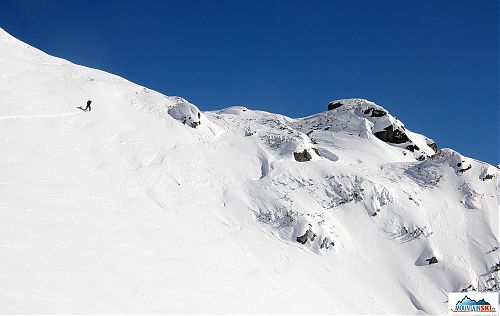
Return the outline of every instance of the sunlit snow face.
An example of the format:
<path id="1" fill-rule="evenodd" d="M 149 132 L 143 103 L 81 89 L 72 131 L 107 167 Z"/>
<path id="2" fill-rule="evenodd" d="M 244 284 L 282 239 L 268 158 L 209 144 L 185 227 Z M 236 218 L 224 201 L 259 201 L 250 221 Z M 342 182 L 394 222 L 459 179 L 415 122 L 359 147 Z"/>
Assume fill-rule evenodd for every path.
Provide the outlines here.
<path id="1" fill-rule="evenodd" d="M 182 103 L 168 110 L 168 113 L 174 118 L 180 121 L 184 124 L 186 124 L 194 128 L 195 128 L 201 124 L 201 113 L 196 106 L 189 103 Z"/>

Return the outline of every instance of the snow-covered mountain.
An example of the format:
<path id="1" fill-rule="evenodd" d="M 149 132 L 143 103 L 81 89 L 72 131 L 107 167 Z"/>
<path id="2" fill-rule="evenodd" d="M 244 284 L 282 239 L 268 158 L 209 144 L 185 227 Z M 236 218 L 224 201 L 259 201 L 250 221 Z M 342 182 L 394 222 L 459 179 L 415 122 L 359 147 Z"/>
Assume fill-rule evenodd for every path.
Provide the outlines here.
<path id="1" fill-rule="evenodd" d="M 461 155 L 451 149 L 439 149 L 432 139 L 410 131 L 384 108 L 364 99 L 336 100 L 325 106 L 325 112 L 299 119 L 237 106 L 207 113 L 182 98 L 166 96 L 110 74 L 53 57 L 15 39 L 0 28 L 0 271 L 0 313 L 108 313 L 193 312 L 428 314 L 446 314 L 448 291 L 499 290 L 498 218 L 499 169 L 490 165 Z M 92 99 L 92 112 L 83 112 L 75 107 L 84 105 Z"/>

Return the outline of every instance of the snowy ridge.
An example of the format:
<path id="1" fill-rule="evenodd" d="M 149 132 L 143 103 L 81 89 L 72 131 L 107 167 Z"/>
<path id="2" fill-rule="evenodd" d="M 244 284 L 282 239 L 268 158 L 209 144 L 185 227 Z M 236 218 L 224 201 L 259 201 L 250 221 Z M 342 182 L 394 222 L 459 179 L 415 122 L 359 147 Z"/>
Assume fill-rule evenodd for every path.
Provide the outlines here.
<path id="1" fill-rule="evenodd" d="M 0 160 L 0 280 L 0 312 L 92 313 L 245 312 L 409 314 L 441 314 L 447 311 L 446 292 L 466 290 L 499 291 L 498 225 L 500 174 L 498 168 L 462 155 L 450 149 L 438 149 L 432 139 L 410 131 L 384 108 L 364 99 L 332 100 L 327 111 L 300 119 L 237 106 L 207 113 L 183 98 L 166 96 L 113 75 L 53 57 L 19 41 L 0 29 Z M 77 110 L 89 99 L 93 100 L 91 113 Z M 434 256 L 438 263 L 428 264 Z"/>

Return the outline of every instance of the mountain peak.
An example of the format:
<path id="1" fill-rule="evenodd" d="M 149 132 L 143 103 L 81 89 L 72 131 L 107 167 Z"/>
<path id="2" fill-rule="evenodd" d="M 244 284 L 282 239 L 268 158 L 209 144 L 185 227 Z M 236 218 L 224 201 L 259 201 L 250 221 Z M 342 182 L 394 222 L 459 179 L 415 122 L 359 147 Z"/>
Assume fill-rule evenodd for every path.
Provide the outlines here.
<path id="1" fill-rule="evenodd" d="M 423 160 L 432 155 L 437 151 L 437 145 L 432 139 L 408 130 L 402 122 L 392 115 L 385 108 L 365 99 L 357 98 L 350 99 L 342 99 L 331 101 L 328 105 L 328 111 L 305 118 L 310 128 L 328 128 L 328 130 L 338 132 L 346 132 L 366 138 L 371 135 L 383 142 L 397 148 L 400 148 L 401 153 L 410 155 L 419 160 Z"/>

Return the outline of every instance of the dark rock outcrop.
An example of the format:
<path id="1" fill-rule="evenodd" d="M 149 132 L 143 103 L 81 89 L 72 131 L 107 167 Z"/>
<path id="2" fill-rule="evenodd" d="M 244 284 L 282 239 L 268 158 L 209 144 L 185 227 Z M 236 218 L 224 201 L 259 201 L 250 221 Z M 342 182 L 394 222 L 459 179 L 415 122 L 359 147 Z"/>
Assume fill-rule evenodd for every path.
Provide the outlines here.
<path id="1" fill-rule="evenodd" d="M 312 233 L 312 235 L 310 239 L 312 241 L 314 241 L 317 236 L 315 233 Z"/>
<path id="2" fill-rule="evenodd" d="M 429 265 L 432 264 L 438 263 L 438 261 L 436 257 L 433 257 L 425 260 L 427 261 Z"/>
<path id="3" fill-rule="evenodd" d="M 494 272 L 500 271 L 500 262 L 496 263 L 493 267 L 492 265 L 491 271 Z"/>
<path id="4" fill-rule="evenodd" d="M 427 145 L 432 149 L 433 149 L 434 152 L 437 152 L 438 148 L 436 143 L 432 143 Z"/>
<path id="5" fill-rule="evenodd" d="M 475 292 L 476 290 L 476 289 L 473 285 L 469 285 L 468 287 L 461 289 L 460 293 L 461 292 L 472 292 L 470 291 Z"/>
<path id="6" fill-rule="evenodd" d="M 388 125 L 383 131 L 375 132 L 374 134 L 375 136 L 383 141 L 391 143 L 399 144 L 407 142 L 411 141 L 410 140 L 406 134 L 402 131 L 396 128 L 395 130 L 394 125 Z"/>
<path id="7" fill-rule="evenodd" d="M 192 128 L 196 128 L 197 126 L 201 125 L 201 121 L 191 121 L 191 123 L 189 124 Z M 188 124 L 188 118 L 184 118 L 182 121 L 183 124 Z M 191 117 L 189 117 L 189 120 L 191 120 Z"/>
<path id="8" fill-rule="evenodd" d="M 328 104 L 328 108 L 329 112 L 331 110 L 333 110 L 343 105 L 342 104 L 341 102 L 333 102 L 333 101 Z"/>
<path id="9" fill-rule="evenodd" d="M 458 172 L 463 173 L 466 171 L 471 169 L 472 167 L 472 165 L 467 166 L 469 167 L 463 168 L 458 169 Z M 457 167 L 461 167 L 463 166 L 463 162 L 459 162 L 461 163 L 457 163 Z"/>
<path id="10" fill-rule="evenodd" d="M 494 175 L 490 174 L 486 174 L 482 179 L 483 181 L 493 179 L 494 177 Z"/>
<path id="11" fill-rule="evenodd" d="M 416 145 L 412 144 L 405 147 L 405 148 L 410 151 L 413 152 L 416 150 L 417 150 L 417 151 L 421 149 Z"/>
<path id="12" fill-rule="evenodd" d="M 329 238 L 325 237 L 322 241 L 320 245 L 320 249 L 326 248 L 327 249 L 328 249 L 330 245 L 331 246 L 333 247 L 335 245 L 334 242 L 329 240 Z"/>
<path id="13" fill-rule="evenodd" d="M 299 162 L 303 162 L 310 161 L 312 158 L 311 154 L 310 154 L 305 148 L 303 152 L 295 152 L 293 153 L 295 160 Z"/>
<path id="14" fill-rule="evenodd" d="M 369 108 L 362 113 L 366 114 L 370 114 L 371 117 L 381 117 L 387 115 L 387 111 L 386 113 L 385 111 L 372 108 Z"/>
<path id="15" fill-rule="evenodd" d="M 307 230 L 304 235 L 300 236 L 296 238 L 296 241 L 302 244 L 305 244 L 307 241 L 308 236 L 309 232 L 309 230 Z"/>

